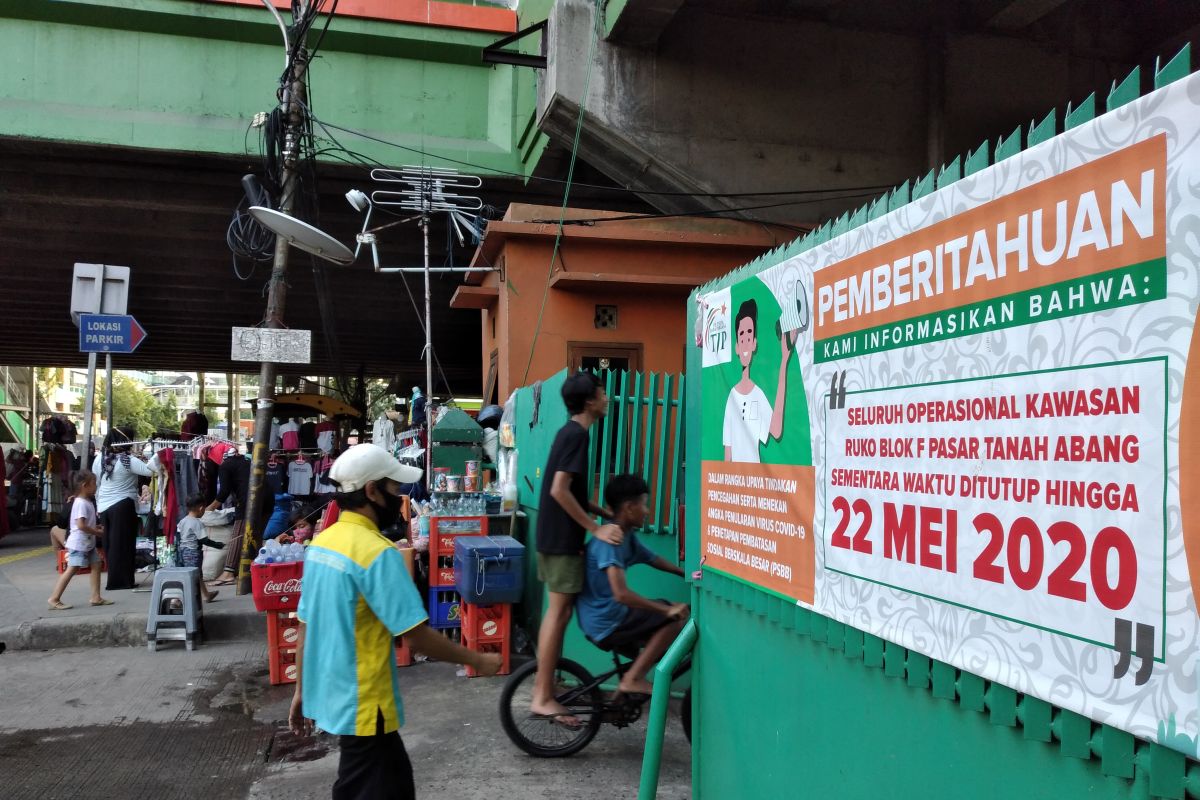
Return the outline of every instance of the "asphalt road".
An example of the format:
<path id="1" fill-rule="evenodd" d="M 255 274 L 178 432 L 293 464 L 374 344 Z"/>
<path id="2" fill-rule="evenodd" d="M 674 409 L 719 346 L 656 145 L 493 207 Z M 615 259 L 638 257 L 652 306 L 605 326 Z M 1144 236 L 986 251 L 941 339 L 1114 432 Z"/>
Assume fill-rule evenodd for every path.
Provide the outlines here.
<path id="1" fill-rule="evenodd" d="M 206 644 L 190 654 L 174 642 L 152 655 L 144 648 L 88 648 L 0 653 L 0 795 L 9 800 L 102 800 L 106 798 L 203 798 L 215 800 L 328 798 L 336 769 L 336 743 L 328 736 L 298 742 L 283 726 L 291 688 L 269 686 L 264 642 Z M 630 798 L 636 796 L 645 731 L 644 722 L 621 731 L 607 726 L 584 752 L 566 760 L 538 760 L 520 753 L 505 738 L 494 710 L 503 679 L 467 679 L 456 676 L 456 665 L 421 663 L 400 671 L 408 722 L 402 733 L 414 765 L 420 797 L 462 800 L 505 798 Z M 668 800 L 690 798 L 690 750 L 674 715 L 669 722 L 659 797 Z"/>

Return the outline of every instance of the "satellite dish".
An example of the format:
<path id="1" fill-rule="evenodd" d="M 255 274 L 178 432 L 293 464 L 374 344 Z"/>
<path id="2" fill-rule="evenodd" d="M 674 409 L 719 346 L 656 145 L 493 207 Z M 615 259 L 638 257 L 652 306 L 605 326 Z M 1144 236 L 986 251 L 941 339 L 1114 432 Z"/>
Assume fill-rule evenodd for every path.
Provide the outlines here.
<path id="1" fill-rule="evenodd" d="M 295 247 L 332 262 L 344 265 L 352 264 L 355 256 L 346 246 L 328 234 L 315 227 L 284 213 L 261 206 L 250 206 L 249 214 L 260 224 Z"/>

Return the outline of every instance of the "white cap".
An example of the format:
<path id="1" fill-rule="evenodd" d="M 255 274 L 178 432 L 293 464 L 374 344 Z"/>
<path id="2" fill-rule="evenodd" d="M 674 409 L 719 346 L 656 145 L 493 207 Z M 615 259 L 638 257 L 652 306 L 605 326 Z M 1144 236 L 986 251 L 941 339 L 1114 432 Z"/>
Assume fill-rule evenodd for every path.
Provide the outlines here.
<path id="1" fill-rule="evenodd" d="M 372 444 L 359 444 L 349 448 L 336 459 L 330 471 L 330 479 L 335 482 L 341 492 L 351 492 L 363 488 L 367 482 L 374 480 L 391 479 L 399 483 L 415 483 L 421 479 L 423 471 L 418 468 L 402 464 L 382 448 Z"/>

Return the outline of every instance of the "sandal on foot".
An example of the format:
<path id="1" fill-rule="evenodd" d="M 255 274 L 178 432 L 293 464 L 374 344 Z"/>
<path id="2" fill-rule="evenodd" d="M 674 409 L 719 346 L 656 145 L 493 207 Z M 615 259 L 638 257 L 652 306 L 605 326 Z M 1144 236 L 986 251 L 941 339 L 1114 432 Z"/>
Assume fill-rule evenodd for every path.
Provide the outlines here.
<path id="1" fill-rule="evenodd" d="M 531 714 L 530 719 L 547 721 L 560 726 L 570 731 L 577 731 L 583 728 L 584 724 L 571 712 L 544 715 L 542 714 Z M 576 724 L 571 724 L 567 719 L 574 719 Z"/>
<path id="2" fill-rule="evenodd" d="M 236 578 L 222 578 L 217 580 L 210 582 L 209 586 L 225 586 L 232 585 L 236 582 Z"/>
<path id="3" fill-rule="evenodd" d="M 60 601 L 50 602 L 48 600 L 48 610 L 55 611 L 68 610 L 74 608 L 71 605 L 65 604 Z"/>
<path id="4" fill-rule="evenodd" d="M 97 601 L 90 601 L 90 605 L 94 607 L 99 606 L 104 606 L 113 605 L 115 602 L 106 598 L 102 598 L 101 600 Z"/>

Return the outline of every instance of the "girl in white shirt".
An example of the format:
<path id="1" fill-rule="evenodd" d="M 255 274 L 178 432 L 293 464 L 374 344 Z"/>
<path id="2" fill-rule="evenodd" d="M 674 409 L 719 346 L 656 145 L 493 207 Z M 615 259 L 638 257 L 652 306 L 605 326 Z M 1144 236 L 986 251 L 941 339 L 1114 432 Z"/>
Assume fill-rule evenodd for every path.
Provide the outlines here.
<path id="1" fill-rule="evenodd" d="M 97 538 L 103 534 L 103 528 L 97 524 L 96 509 L 93 501 L 96 491 L 96 476 L 87 470 L 80 470 L 75 476 L 74 483 L 75 497 L 70 513 L 69 534 L 66 540 L 67 558 L 67 567 L 58 580 L 47 604 L 52 611 L 69 609 L 73 606 L 62 603 L 61 598 L 71 580 L 80 569 L 90 568 L 91 606 L 111 605 L 112 601 L 102 597 L 100 593 L 100 560 L 96 548 Z"/>

